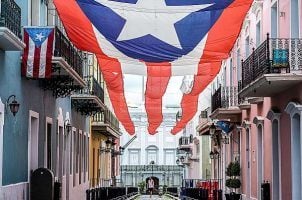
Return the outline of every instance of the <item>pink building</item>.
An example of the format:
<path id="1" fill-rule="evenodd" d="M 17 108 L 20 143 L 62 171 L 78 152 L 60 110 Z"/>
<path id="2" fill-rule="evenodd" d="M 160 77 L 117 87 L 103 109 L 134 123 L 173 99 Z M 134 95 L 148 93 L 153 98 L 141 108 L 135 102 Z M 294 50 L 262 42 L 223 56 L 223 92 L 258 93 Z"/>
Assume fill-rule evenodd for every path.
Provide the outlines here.
<path id="1" fill-rule="evenodd" d="M 265 199 L 261 194 L 261 184 L 267 181 L 270 185 L 269 193 L 272 200 L 302 200 L 302 139 L 301 135 L 302 127 L 302 38 L 302 12 L 302 0 L 257 0 L 253 5 L 245 19 L 241 32 L 229 58 L 222 63 L 221 73 L 213 85 L 212 110 L 211 119 L 216 120 L 227 120 L 236 126 L 229 136 L 230 144 L 223 144 L 222 142 L 218 145 L 221 167 L 220 171 L 212 174 L 218 174 L 225 182 L 225 168 L 230 161 L 239 160 L 241 165 L 241 180 L 242 184 L 240 189 L 243 199 Z M 222 189 L 227 192 L 228 190 L 223 183 Z"/>

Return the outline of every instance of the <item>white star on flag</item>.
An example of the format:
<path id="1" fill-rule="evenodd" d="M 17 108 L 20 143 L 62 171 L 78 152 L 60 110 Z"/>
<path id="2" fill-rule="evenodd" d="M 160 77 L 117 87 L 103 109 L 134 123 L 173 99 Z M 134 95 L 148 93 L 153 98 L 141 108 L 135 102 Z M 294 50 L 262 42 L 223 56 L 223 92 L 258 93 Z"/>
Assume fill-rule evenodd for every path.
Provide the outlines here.
<path id="1" fill-rule="evenodd" d="M 129 40 L 141 37 L 148 35 L 151 35 L 161 40 L 166 43 L 181 49 L 182 47 L 179 40 L 174 24 L 187 16 L 192 13 L 208 7 L 214 4 L 193 5 L 181 6 L 167 6 L 164 0 L 138 0 L 136 4 L 123 3 L 114 1 L 104 0 L 97 0 L 102 4 L 108 7 L 126 20 L 126 22 L 117 40 L 120 41 Z"/>
<path id="2" fill-rule="evenodd" d="M 36 38 L 35 39 L 40 41 L 40 43 L 45 36 L 43 36 L 42 32 L 38 34 L 36 34 Z"/>

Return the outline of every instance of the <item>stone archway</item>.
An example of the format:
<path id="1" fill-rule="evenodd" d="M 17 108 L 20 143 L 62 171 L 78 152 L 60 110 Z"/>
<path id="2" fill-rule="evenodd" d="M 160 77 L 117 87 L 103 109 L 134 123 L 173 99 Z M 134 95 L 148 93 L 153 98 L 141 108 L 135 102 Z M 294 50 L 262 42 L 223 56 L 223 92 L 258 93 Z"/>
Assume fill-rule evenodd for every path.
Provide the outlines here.
<path id="1" fill-rule="evenodd" d="M 153 194 L 158 194 L 159 192 L 159 178 L 158 178 L 154 176 L 149 176 L 151 177 L 148 177 L 145 179 L 146 183 L 146 188 L 148 191 L 148 182 L 149 178 L 152 178 L 154 182 L 154 189 Z"/>

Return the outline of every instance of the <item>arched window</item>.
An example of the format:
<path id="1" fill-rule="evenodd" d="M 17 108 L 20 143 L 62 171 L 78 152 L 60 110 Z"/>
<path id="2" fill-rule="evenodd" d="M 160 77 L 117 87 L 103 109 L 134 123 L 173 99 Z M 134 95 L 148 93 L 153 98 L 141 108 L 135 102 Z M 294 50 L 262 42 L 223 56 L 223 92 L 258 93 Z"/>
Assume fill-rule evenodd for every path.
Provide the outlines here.
<path id="1" fill-rule="evenodd" d="M 151 161 L 154 161 L 156 165 L 157 163 L 158 165 L 158 147 L 154 145 L 151 145 L 147 147 L 146 150 L 147 157 L 146 161 L 147 161 L 146 163 L 147 165 L 150 164 Z"/>

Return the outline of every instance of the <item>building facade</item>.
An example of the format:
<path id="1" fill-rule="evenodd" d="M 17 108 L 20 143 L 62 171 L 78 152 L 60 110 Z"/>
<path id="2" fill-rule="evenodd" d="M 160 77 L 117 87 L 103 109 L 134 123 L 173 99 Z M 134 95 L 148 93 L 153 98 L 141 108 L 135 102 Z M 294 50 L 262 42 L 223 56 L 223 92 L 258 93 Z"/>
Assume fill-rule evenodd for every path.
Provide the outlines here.
<path id="1" fill-rule="evenodd" d="M 218 169 L 218 175 L 225 181 L 225 169 L 228 163 L 235 160 L 240 162 L 242 172 L 241 175 L 242 185 L 240 189 L 244 199 L 264 199 L 261 190 L 262 183 L 269 183 L 270 189 L 264 192 L 268 192 L 272 199 L 290 199 L 297 200 L 302 198 L 301 189 L 301 110 L 301 62 L 302 58 L 301 51 L 301 22 L 301 1 L 297 0 L 273 1 L 264 0 L 254 2 L 246 18 L 237 41 L 228 59 L 223 62 L 221 73 L 213 87 L 211 119 L 216 120 L 228 120 L 235 126 L 229 137 L 229 144 L 220 143 L 217 148 L 220 155 L 219 163 L 222 168 Z M 228 188 L 221 186 L 227 192 Z"/>
<path id="2" fill-rule="evenodd" d="M 161 186 L 165 185 L 170 186 L 180 186 L 184 171 L 182 167 L 176 164 L 176 157 L 178 142 L 180 135 L 175 136 L 170 133 L 170 131 L 175 123 L 176 109 L 169 109 L 165 108 L 163 111 L 163 123 L 158 129 L 158 133 L 154 135 L 150 135 L 147 131 L 147 118 L 143 108 L 130 108 L 129 111 L 135 125 L 136 134 L 137 138 L 125 149 L 121 159 L 122 166 L 121 167 L 121 180 L 124 185 L 129 186 L 136 186 L 141 182 L 145 182 L 150 177 L 154 177 L 157 186 Z M 131 136 L 125 132 L 121 138 L 121 142 L 122 146 L 128 142 L 133 136 Z"/>
<path id="3" fill-rule="evenodd" d="M 61 184 L 61 199 L 84 199 L 86 190 L 89 186 L 88 172 L 89 164 L 89 142 L 91 134 L 90 129 L 89 116 L 104 111 L 104 92 L 102 86 L 90 76 L 92 69 L 88 62 L 87 53 L 77 50 L 68 39 L 57 15 L 52 1 L 28 0 L 4 0 L 0 2 L 1 6 L 0 16 L 1 20 L 0 27 L 0 72 L 0 160 L 0 199 L 29 199 L 31 176 L 32 172 L 38 168 L 47 168 L 52 171 L 55 180 Z M 55 28 L 54 55 L 52 59 L 52 74 L 50 79 L 29 79 L 21 76 L 21 63 L 22 51 L 25 45 L 22 41 L 22 27 L 41 27 L 50 26 Z M 12 113 L 10 108 L 16 100 L 19 105 L 18 113 Z"/>
<path id="4" fill-rule="evenodd" d="M 104 102 L 104 106 L 99 112 L 95 112 L 90 119 L 90 133 L 89 164 L 89 173 L 90 187 L 92 188 L 97 187 L 101 187 L 116 186 L 116 178 L 119 174 L 119 139 L 121 135 L 119 126 L 119 122 L 113 114 L 111 105 L 104 81 L 96 58 L 93 54 L 88 54 L 88 65 L 91 82 L 90 86 L 93 88 L 96 88 L 95 91 L 102 91 L 100 96 L 102 97 L 101 101 Z"/>

